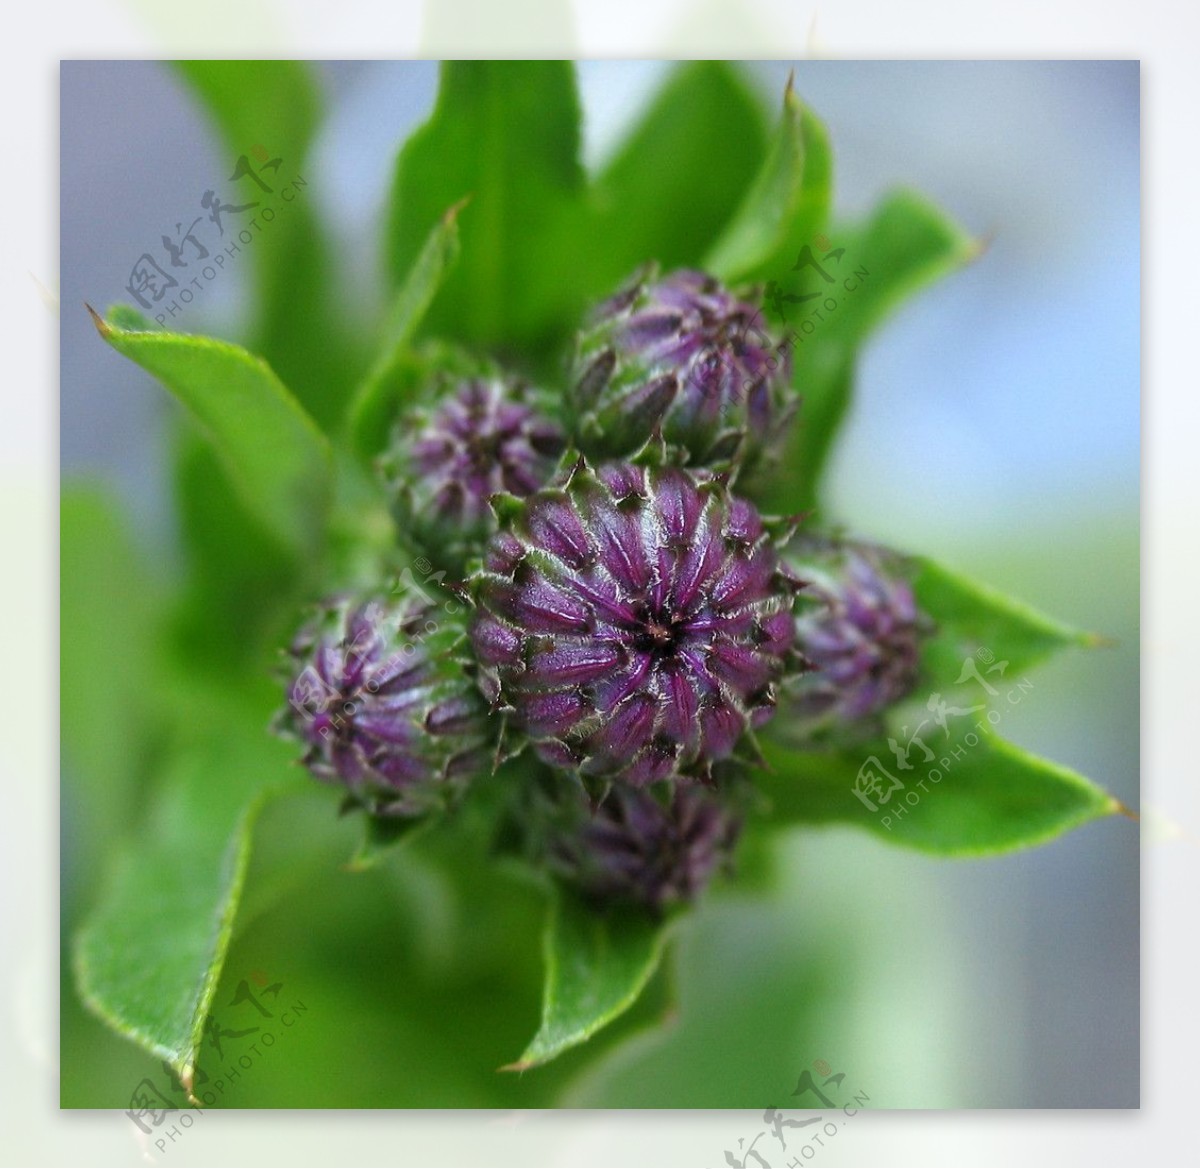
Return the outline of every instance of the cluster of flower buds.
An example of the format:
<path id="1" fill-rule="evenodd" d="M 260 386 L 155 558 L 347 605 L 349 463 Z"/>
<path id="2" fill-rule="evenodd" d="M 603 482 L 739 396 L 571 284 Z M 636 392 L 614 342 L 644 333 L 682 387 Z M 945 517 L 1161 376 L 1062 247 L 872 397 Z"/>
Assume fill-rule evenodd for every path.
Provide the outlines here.
<path id="1" fill-rule="evenodd" d="M 404 540 L 461 577 L 462 610 L 371 597 L 333 601 L 295 639 L 282 726 L 306 745 L 305 765 L 373 815 L 411 817 L 437 810 L 494 762 L 528 749 L 540 799 L 526 801 L 528 855 L 596 902 L 629 901 L 659 913 L 691 899 L 727 864 L 741 824 L 742 791 L 758 758 L 756 732 L 775 717 L 820 734 L 877 716 L 912 688 L 923 626 L 902 571 L 878 550 L 807 536 L 789 549 L 794 524 L 765 517 L 736 489 L 739 474 L 777 449 L 798 406 L 788 350 L 770 340 L 753 293 L 736 295 L 702 272 L 649 269 L 592 313 L 578 340 L 569 393 L 558 398 L 499 373 L 436 380 L 425 403 L 400 421 L 379 467 Z"/>

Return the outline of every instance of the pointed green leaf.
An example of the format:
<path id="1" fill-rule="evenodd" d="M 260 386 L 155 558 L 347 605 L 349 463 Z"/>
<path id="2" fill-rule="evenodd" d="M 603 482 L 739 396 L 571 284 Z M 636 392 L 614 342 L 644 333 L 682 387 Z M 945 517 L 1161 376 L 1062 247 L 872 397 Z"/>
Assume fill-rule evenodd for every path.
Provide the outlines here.
<path id="1" fill-rule="evenodd" d="M 112 347 L 156 377 L 182 401 L 203 428 L 249 510 L 287 546 L 295 549 L 312 548 L 320 538 L 329 491 L 330 457 L 326 439 L 267 364 L 238 346 L 224 341 L 151 329 L 133 310 L 117 307 L 106 321 L 89 308 L 99 333 Z"/>
<path id="2" fill-rule="evenodd" d="M 400 405 L 401 391 L 415 389 L 415 378 L 403 376 L 411 366 L 411 343 L 435 296 L 461 253 L 457 218 L 463 204 L 456 204 L 444 213 L 430 234 L 395 297 L 384 331 L 378 357 L 356 393 L 349 414 L 350 434 L 356 450 L 366 458 L 376 454 L 384 444 L 388 430 Z"/>
<path id="3" fill-rule="evenodd" d="M 342 414 L 357 375 L 357 361 L 343 323 L 339 287 L 333 273 L 333 247 L 312 205 L 306 159 L 320 121 L 322 96 L 312 64 L 285 60 L 190 60 L 174 64 L 214 120 L 225 149 L 227 169 L 213 176 L 212 187 L 229 202 L 258 204 L 251 214 L 261 221 L 252 246 L 230 262 L 243 261 L 253 266 L 257 291 L 250 347 L 264 357 L 318 422 L 328 429 Z M 262 185 L 238 170 L 237 163 L 242 157 L 255 170 Z M 278 168 L 260 170 L 261 162 L 279 160 Z M 275 216 L 268 222 L 261 217 L 269 210 Z"/>
<path id="4" fill-rule="evenodd" d="M 797 257 L 798 275 L 786 270 L 777 279 L 789 295 L 821 294 L 818 300 L 786 309 L 782 326 L 793 346 L 794 384 L 802 396 L 800 418 L 783 461 L 794 473 L 776 477 L 765 488 L 766 505 L 787 514 L 811 509 L 818 504 L 817 488 L 840 422 L 850 405 L 855 359 L 860 346 L 889 313 L 924 286 L 978 256 L 981 247 L 920 195 L 903 190 L 888 194 L 863 225 L 831 230 L 828 237 L 815 239 L 804 263 Z"/>
<path id="5" fill-rule="evenodd" d="M 1008 661 L 1008 676 L 1019 674 L 1058 650 L 1071 646 L 1094 647 L 1104 643 L 1100 637 L 1063 625 L 1016 600 L 923 557 L 914 557 L 913 589 L 920 609 L 936 622 L 936 631 L 923 650 L 922 661 L 925 674 L 944 688 L 954 684 L 965 658 L 977 655 L 990 661 Z"/>
<path id="6" fill-rule="evenodd" d="M 270 151 L 298 162 L 314 136 L 320 118 L 321 94 L 310 62 L 278 59 L 274 60 L 179 60 L 172 64 L 201 99 L 227 141 L 237 145 L 238 152 L 248 152 L 256 144 L 263 144 Z"/>
<path id="7" fill-rule="evenodd" d="M 75 965 L 80 994 L 92 1010 L 122 1034 L 171 1063 L 185 1084 L 189 1083 L 213 995 L 228 946 L 248 860 L 253 824 L 265 800 L 297 783 L 292 765 L 295 749 L 269 736 L 265 726 L 263 689 L 243 694 L 207 700 L 198 693 L 189 703 L 190 737 L 167 774 L 147 824 L 121 852 L 96 906 L 76 940 Z"/>
<path id="8" fill-rule="evenodd" d="M 767 740 L 762 746 L 771 770 L 760 777 L 770 805 L 767 814 L 776 825 L 840 823 L 861 827 L 891 842 L 947 857 L 998 854 L 1043 843 L 1089 821 L 1125 811 L 1118 801 L 1078 773 L 1035 756 L 978 728 L 985 716 L 979 712 L 948 740 L 935 726 L 924 738 L 934 757 L 927 761 L 918 746 L 909 750 L 909 770 L 900 768 L 887 742 L 867 743 L 855 751 L 805 752 Z"/>
<path id="9" fill-rule="evenodd" d="M 588 274 L 591 295 L 605 294 L 646 260 L 657 260 L 665 270 L 697 264 L 736 211 L 763 160 L 766 147 L 763 112 L 758 101 L 734 67 L 721 61 L 695 61 L 678 66 L 634 130 L 595 180 L 592 199 L 597 212 L 590 243 L 595 254 Z"/>
<path id="10" fill-rule="evenodd" d="M 761 278 L 783 281 L 798 251 L 823 231 L 829 211 L 832 176 L 832 161 L 827 134 L 820 120 L 795 96 L 790 79 L 785 91 L 780 125 L 762 168 L 733 218 L 709 253 L 704 267 L 730 284 Z"/>
<path id="11" fill-rule="evenodd" d="M 545 224 L 582 196 L 583 173 L 579 160 L 579 109 L 572 64 L 558 61 L 454 61 L 442 63 L 438 99 L 431 119 L 411 136 L 399 155 L 393 188 L 387 253 L 395 283 L 404 281 L 446 209 L 469 197 L 470 207 L 461 215 L 462 258 L 443 285 L 429 313 L 430 332 L 484 346 L 506 346 L 534 340 L 548 324 L 541 315 L 551 301 L 543 290 L 570 282 L 571 274 L 548 246 Z"/>
<path id="12" fill-rule="evenodd" d="M 586 1040 L 633 1005 L 659 964 L 669 926 L 638 910 L 621 908 L 600 911 L 568 892 L 556 890 L 550 908 L 544 939 L 545 977 L 541 1026 L 520 1059 L 505 1070 L 522 1070 L 544 1063 Z"/>
<path id="13" fill-rule="evenodd" d="M 828 314 L 829 335 L 846 347 L 861 344 L 886 316 L 926 286 L 980 256 L 982 246 L 960 228 L 930 201 L 912 190 L 900 189 L 885 196 L 866 222 L 843 233 L 835 229 L 829 234 L 833 249 L 845 247 L 845 257 L 830 267 L 838 288 L 839 307 Z M 846 288 L 847 281 L 856 282 L 853 289 Z"/>

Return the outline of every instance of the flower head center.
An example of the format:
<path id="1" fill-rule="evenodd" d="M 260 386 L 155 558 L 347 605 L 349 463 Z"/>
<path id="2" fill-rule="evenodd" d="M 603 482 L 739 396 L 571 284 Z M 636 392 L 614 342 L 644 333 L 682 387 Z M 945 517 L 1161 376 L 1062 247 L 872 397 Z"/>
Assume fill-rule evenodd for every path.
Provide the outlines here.
<path id="1" fill-rule="evenodd" d="M 634 647 L 638 652 L 645 653 L 661 658 L 673 656 L 679 646 L 684 634 L 683 624 L 678 617 L 667 617 L 647 611 L 639 615 L 639 624 L 634 633 Z"/>
<path id="2" fill-rule="evenodd" d="M 507 436 L 497 430 L 474 435 L 466 442 L 466 452 L 472 471 L 485 474 L 504 459 Z"/>

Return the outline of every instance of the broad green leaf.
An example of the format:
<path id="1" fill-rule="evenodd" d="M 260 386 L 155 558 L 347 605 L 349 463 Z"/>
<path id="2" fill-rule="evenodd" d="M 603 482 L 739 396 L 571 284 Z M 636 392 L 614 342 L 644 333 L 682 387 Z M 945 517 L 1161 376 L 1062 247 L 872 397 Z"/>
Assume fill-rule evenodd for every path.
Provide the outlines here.
<path id="1" fill-rule="evenodd" d="M 431 333 L 487 347 L 505 348 L 535 341 L 558 322 L 546 320 L 541 313 L 558 303 L 557 289 L 570 289 L 574 277 L 563 256 L 553 254 L 544 226 L 582 196 L 584 176 L 579 161 L 579 109 L 572 65 L 556 61 L 454 61 L 442 63 L 438 99 L 431 119 L 412 135 L 399 154 L 393 188 L 387 253 L 394 282 L 404 282 L 447 207 L 471 198 L 461 217 L 462 257 L 432 304 L 428 321 Z"/>
<path id="2" fill-rule="evenodd" d="M 596 217 L 588 230 L 591 259 L 585 264 L 590 295 L 606 294 L 645 261 L 656 260 L 666 269 L 699 264 L 712 243 L 736 211 L 762 163 L 766 147 L 763 112 L 756 97 L 733 66 L 721 61 L 695 61 L 678 66 L 632 133 L 595 180 L 592 197 Z"/>
<path id="3" fill-rule="evenodd" d="M 411 343 L 435 296 L 461 253 L 457 217 L 462 206 L 461 202 L 446 210 L 430 234 L 395 297 L 383 335 L 378 357 L 354 396 L 348 419 L 351 437 L 356 450 L 366 458 L 382 449 L 389 427 L 400 404 L 398 390 L 411 391 L 415 386 L 416 376 L 407 376 L 414 368 L 411 358 Z"/>
<path id="4" fill-rule="evenodd" d="M 228 169 L 211 179 L 217 193 L 233 203 L 256 202 L 255 217 L 271 209 L 275 216 L 256 233 L 253 243 L 229 260 L 253 264 L 256 279 L 255 316 L 249 345 L 269 362 L 317 421 L 328 430 L 341 415 L 356 378 L 356 361 L 340 312 L 338 285 L 333 269 L 333 248 L 314 211 L 306 160 L 319 123 L 322 101 L 315 73 L 310 63 L 282 60 L 193 60 L 174 63 L 214 120 L 228 156 Z M 262 185 L 243 174 L 235 179 L 238 160 L 244 158 L 254 168 Z M 279 160 L 280 165 L 272 170 L 260 170 L 261 163 Z"/>
<path id="5" fill-rule="evenodd" d="M 290 549 L 312 548 L 319 540 L 329 492 L 330 459 L 327 441 L 266 362 L 236 345 L 219 340 L 149 329 L 131 309 L 114 309 L 106 321 L 88 307 L 99 333 L 112 347 L 156 377 L 182 401 L 203 428 L 249 510 Z"/>
<path id="6" fill-rule="evenodd" d="M 794 93 L 790 78 L 785 91 L 780 125 L 763 166 L 737 212 L 708 255 L 704 267 L 730 284 L 764 276 L 780 284 L 799 249 L 813 241 L 824 229 L 831 197 L 832 163 L 827 134 L 822 124 Z"/>
<path id="7" fill-rule="evenodd" d="M 775 823 L 842 823 L 859 826 L 889 841 L 941 856 L 966 856 L 1002 853 L 1046 842 L 1088 821 L 1125 811 L 1121 803 L 1078 773 L 1030 754 L 984 730 L 988 723 L 983 712 L 956 720 L 963 726 L 949 739 L 932 722 L 923 739 L 933 756 L 928 762 L 918 745 L 909 748 L 907 771 L 899 766 L 894 752 L 885 741 L 867 743 L 855 751 L 805 752 L 770 741 L 761 744 L 770 770 L 759 777 L 769 803 L 767 814 Z M 865 786 L 873 776 L 881 781 L 874 792 Z M 1015 682 L 1005 686 L 1015 693 Z"/>
<path id="8" fill-rule="evenodd" d="M 266 799 L 294 784 L 293 748 L 267 734 L 263 712 L 274 699 L 269 687 L 208 697 L 197 692 L 187 705 L 192 724 L 173 766 L 167 772 L 147 823 L 121 852 L 98 902 L 76 940 L 75 965 L 80 994 L 91 1009 L 116 1030 L 172 1065 L 185 1085 L 190 1084 L 207 1014 L 229 942 L 248 860 L 252 828 Z"/>
<path id="9" fill-rule="evenodd" d="M 777 278 L 788 295 L 820 294 L 818 299 L 785 309 L 782 325 L 793 351 L 794 383 L 802 397 L 800 416 L 782 464 L 790 469 L 767 486 L 765 502 L 773 509 L 790 513 L 809 510 L 818 504 L 818 486 L 839 424 L 850 404 L 856 353 L 874 328 L 893 310 L 925 285 L 977 257 L 981 248 L 924 198 L 904 190 L 889 194 L 863 225 L 830 231 L 828 239 L 815 239 L 796 277 L 785 271 Z"/>
<path id="10" fill-rule="evenodd" d="M 615 908 L 602 912 L 564 891 L 556 891 L 551 903 L 544 939 L 545 975 L 541 1027 L 518 1061 L 503 1070 L 523 1070 L 546 1062 L 586 1040 L 633 1005 L 657 967 L 661 957 L 668 927 L 646 914 L 632 909 Z"/>
<path id="11" fill-rule="evenodd" d="M 1012 598 L 921 556 L 909 558 L 914 567 L 913 586 L 919 608 L 933 620 L 937 630 L 923 649 L 922 662 L 926 676 L 942 688 L 956 684 L 966 658 L 979 657 L 983 671 L 993 662 L 1008 662 L 1006 676 L 1014 677 L 1056 651 L 1071 646 L 1095 647 L 1104 643 L 1102 638 L 1063 625 Z"/>
<path id="12" fill-rule="evenodd" d="M 159 681 L 154 642 L 161 616 L 160 584 L 135 546 L 113 500 L 100 490 L 67 485 L 62 492 L 60 522 L 61 729 L 64 763 L 72 780 L 71 795 L 82 799 L 70 805 L 78 811 L 80 834 L 88 846 L 119 834 L 132 811 L 136 787 L 150 761 L 150 731 L 163 714 L 159 706 Z"/>

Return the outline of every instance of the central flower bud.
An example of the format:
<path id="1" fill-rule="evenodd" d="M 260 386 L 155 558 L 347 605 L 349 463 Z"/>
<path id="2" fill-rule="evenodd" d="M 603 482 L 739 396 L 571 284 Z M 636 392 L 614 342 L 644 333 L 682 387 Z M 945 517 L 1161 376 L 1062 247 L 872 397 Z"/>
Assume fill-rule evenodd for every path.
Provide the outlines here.
<path id="1" fill-rule="evenodd" d="M 580 462 L 563 485 L 502 506 L 508 522 L 489 544 L 483 568 L 471 583 L 478 610 L 471 628 L 485 694 L 533 744 L 547 763 L 637 786 L 669 778 L 706 775 L 712 763 L 729 756 L 746 730 L 765 721 L 774 709 L 776 685 L 791 661 L 793 582 L 780 570 L 772 541 L 757 511 L 714 479 L 700 480 L 682 469 L 613 463 L 594 470 Z"/>

